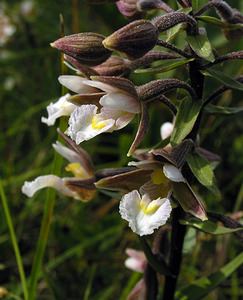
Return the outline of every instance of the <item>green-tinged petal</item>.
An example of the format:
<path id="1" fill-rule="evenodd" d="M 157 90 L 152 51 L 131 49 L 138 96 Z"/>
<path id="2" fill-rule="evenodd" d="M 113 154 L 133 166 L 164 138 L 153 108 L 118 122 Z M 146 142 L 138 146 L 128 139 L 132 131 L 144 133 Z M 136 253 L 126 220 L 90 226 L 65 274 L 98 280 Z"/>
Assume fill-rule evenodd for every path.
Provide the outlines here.
<path id="1" fill-rule="evenodd" d="M 180 204 L 184 211 L 189 213 L 203 221 L 207 220 L 207 217 L 205 209 L 201 201 L 196 195 L 187 183 L 179 182 L 174 182 L 172 183 L 173 189 L 173 193 Z"/>

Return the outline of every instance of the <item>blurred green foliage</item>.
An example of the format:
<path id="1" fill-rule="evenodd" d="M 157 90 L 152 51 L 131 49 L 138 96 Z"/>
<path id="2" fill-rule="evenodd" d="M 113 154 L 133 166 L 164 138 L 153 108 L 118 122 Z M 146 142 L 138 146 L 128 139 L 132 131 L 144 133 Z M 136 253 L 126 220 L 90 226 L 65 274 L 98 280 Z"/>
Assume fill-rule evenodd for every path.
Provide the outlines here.
<path id="1" fill-rule="evenodd" d="M 60 70 L 60 57 L 58 52 L 50 48 L 48 44 L 60 36 L 59 14 L 63 14 L 66 34 L 82 31 L 93 31 L 107 35 L 128 22 L 118 12 L 114 4 L 91 6 L 84 0 L 69 0 L 57 1 L 43 0 L 29 1 L 31 9 L 26 13 L 22 5 L 28 1 L 1 1 L 0 6 L 15 27 L 15 32 L 0 49 L 0 95 L 1 107 L 0 122 L 1 126 L 0 141 L 0 170 L 10 207 L 12 213 L 27 276 L 30 272 L 42 217 L 45 192 L 41 192 L 30 200 L 21 194 L 20 188 L 24 181 L 49 172 L 53 157 L 53 150 L 51 145 L 57 138 L 55 127 L 47 128 L 45 124 L 40 123 L 40 117 L 46 113 L 45 108 L 47 104 L 60 96 L 61 88 L 57 80 Z M 131 288 L 140 276 L 132 273 L 124 267 L 125 247 L 138 247 L 136 236 L 129 230 L 118 214 L 118 199 L 112 199 L 106 194 L 100 193 L 95 200 L 87 204 L 67 199 L 58 195 L 40 282 L 38 286 L 38 299 L 86 299 L 98 300 L 113 299 L 125 299 Z M 230 213 L 242 209 L 243 155 L 243 129 L 242 114 L 223 117 L 204 115 L 201 131 L 202 146 L 220 155 L 222 159 L 216 170 L 216 176 L 223 198 L 219 202 L 210 192 L 200 186 L 199 192 L 210 210 Z M 241 250 L 238 240 L 234 237 L 212 237 L 203 233 L 196 233 L 190 228 L 185 247 L 185 258 L 179 285 L 187 284 L 200 275 L 206 275 L 217 269 Z M 128 161 L 126 154 L 134 136 L 137 125 L 136 121 L 121 132 L 101 136 L 83 144 L 91 155 L 97 168 L 125 165 Z M 2 209 L 0 209 L 1 220 L 0 229 L 0 286 L 7 288 L 11 295 L 5 299 L 20 299 L 21 289 L 18 273 Z M 210 295 L 207 299 L 242 299 L 243 272 L 241 270 Z M 170 114 L 161 104 L 151 110 L 151 127 L 142 146 L 155 145 L 160 139 L 160 125 L 171 118 Z M 207 25 L 209 38 L 213 45 L 221 54 L 243 48 L 243 39 L 228 43 L 217 27 Z M 216 101 L 219 105 L 234 106 L 243 106 L 242 91 L 229 91 Z M 227 74 L 241 75 L 243 68 L 242 62 L 224 63 L 221 67 Z M 174 76 L 181 79 L 187 79 L 184 67 L 155 76 L 163 78 Z M 205 92 L 209 95 L 220 83 L 207 78 Z M 153 78 L 151 74 L 131 76 L 136 83 L 146 82 Z M 231 4 L 243 11 L 243 3 L 239 0 Z M 184 35 L 180 34 L 176 42 L 181 46 L 184 42 Z M 176 1 L 169 1 L 173 7 Z"/>

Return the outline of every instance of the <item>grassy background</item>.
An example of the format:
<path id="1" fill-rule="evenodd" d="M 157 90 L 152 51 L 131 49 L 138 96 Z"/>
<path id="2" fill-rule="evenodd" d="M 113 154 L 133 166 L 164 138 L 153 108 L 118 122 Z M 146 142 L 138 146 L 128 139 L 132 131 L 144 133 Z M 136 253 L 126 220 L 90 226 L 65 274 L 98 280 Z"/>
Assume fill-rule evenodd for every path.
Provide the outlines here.
<path id="1" fill-rule="evenodd" d="M 50 173 L 54 154 L 51 145 L 57 139 L 56 128 L 39 123 L 41 116 L 45 114 L 46 105 L 60 96 L 61 88 L 57 81 L 60 70 L 60 58 L 58 52 L 50 48 L 49 43 L 60 37 L 59 14 L 63 14 L 66 34 L 84 31 L 93 31 L 107 35 L 127 22 L 117 11 L 115 5 L 90 6 L 83 0 L 62 1 L 38 0 L 32 2 L 34 7 L 28 15 L 21 13 L 21 1 L 2 1 L 1 8 L 16 27 L 16 31 L 6 44 L 0 48 L 0 95 L 1 107 L 0 122 L 1 126 L 0 141 L 0 172 L 12 215 L 27 277 L 30 273 L 37 242 L 46 194 L 44 190 L 30 200 L 21 194 L 20 189 L 25 180 L 30 180 L 37 176 Z M 140 276 L 125 269 L 123 265 L 126 247 L 139 247 L 136 237 L 127 227 L 118 214 L 117 200 L 100 193 L 94 201 L 85 204 L 62 197 L 58 195 L 54 211 L 54 215 L 42 272 L 38 288 L 38 299 L 86 299 L 98 300 L 113 299 L 125 299 L 131 288 Z M 205 117 L 201 131 L 202 145 L 218 154 L 223 158 L 216 171 L 219 186 L 222 192 L 222 199 L 219 201 L 196 184 L 194 188 L 198 189 L 210 210 L 230 213 L 241 208 L 243 193 L 242 183 L 243 177 L 243 130 L 242 115 L 224 118 Z M 236 238 L 222 237 L 216 238 L 190 230 L 186 241 L 185 258 L 179 284 L 184 285 L 201 275 L 210 273 L 236 255 L 242 248 Z M 97 168 L 123 165 L 127 163 L 126 154 L 135 132 L 137 121 L 120 132 L 109 135 L 103 135 L 83 145 L 91 155 Z M 3 212 L 0 208 L 0 286 L 7 288 L 11 294 L 5 299 L 21 299 L 22 295 L 18 272 Z M 242 299 L 243 272 L 238 271 L 206 299 Z M 160 105 L 152 110 L 151 128 L 143 145 L 153 145 L 159 141 L 159 127 L 165 121 L 170 120 L 170 114 Z M 243 41 L 228 43 L 219 30 L 211 26 L 208 32 L 213 45 L 222 53 L 242 48 Z M 242 106 L 242 93 L 229 91 L 218 101 L 221 105 Z M 224 64 L 223 70 L 229 74 L 242 74 L 243 65 L 240 61 Z M 180 69 L 158 76 L 185 79 L 185 71 Z M 205 94 L 209 93 L 219 83 L 211 80 L 206 83 Z M 136 83 L 146 82 L 153 77 L 137 75 L 132 77 Z M 243 11 L 243 4 L 239 1 L 234 1 L 234 5 Z M 176 42 L 182 43 L 183 35 Z"/>

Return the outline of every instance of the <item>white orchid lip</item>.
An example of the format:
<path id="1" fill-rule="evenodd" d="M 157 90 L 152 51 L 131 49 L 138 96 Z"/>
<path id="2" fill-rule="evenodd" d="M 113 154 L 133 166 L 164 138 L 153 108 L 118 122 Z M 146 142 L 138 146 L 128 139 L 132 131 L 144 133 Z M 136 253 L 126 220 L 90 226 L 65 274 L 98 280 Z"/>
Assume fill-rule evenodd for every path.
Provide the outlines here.
<path id="1" fill-rule="evenodd" d="M 124 195 L 121 200 L 119 208 L 120 212 L 122 218 L 128 221 L 129 225 L 133 232 L 134 232 L 141 236 L 146 235 L 153 234 L 154 230 L 165 224 L 169 217 L 172 209 L 169 199 L 165 198 L 160 198 L 151 201 L 149 197 L 146 194 L 141 197 L 138 191 L 134 189 L 134 191 Z"/>
<path id="2" fill-rule="evenodd" d="M 102 114 L 97 114 L 98 107 L 94 105 L 83 105 L 76 108 L 71 115 L 69 121 L 69 126 L 66 132 L 77 144 L 79 144 L 84 141 L 92 138 L 96 136 L 101 133 L 111 130 L 114 124 L 115 124 L 115 120 L 111 119 L 106 119 L 102 118 Z"/>
<path id="3" fill-rule="evenodd" d="M 68 101 L 68 99 L 71 95 L 69 94 L 67 94 L 61 97 L 54 103 L 51 102 L 47 107 L 48 117 L 43 117 L 41 118 L 41 122 L 45 123 L 49 126 L 50 126 L 54 125 L 56 120 L 61 117 L 64 116 L 70 116 L 70 115 L 74 110 L 76 107 L 76 106 Z"/>

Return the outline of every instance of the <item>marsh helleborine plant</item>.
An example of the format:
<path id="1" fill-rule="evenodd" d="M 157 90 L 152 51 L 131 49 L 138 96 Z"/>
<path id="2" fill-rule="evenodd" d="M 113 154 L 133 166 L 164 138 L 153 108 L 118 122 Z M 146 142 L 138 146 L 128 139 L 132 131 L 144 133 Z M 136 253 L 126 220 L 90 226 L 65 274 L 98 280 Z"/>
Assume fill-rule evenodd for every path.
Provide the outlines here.
<path id="1" fill-rule="evenodd" d="M 42 117 L 41 121 L 51 127 L 60 118 L 69 117 L 65 133 L 58 131 L 67 146 L 60 143 L 53 144 L 54 149 L 69 162 L 64 170 L 73 173 L 71 177 L 60 178 L 54 174 L 41 176 L 30 182 L 24 182 L 22 192 L 31 198 L 38 190 L 50 186 L 66 196 L 82 201 L 90 201 L 97 195 L 97 191 L 104 189 L 114 191 L 121 197 L 119 208 L 120 216 L 126 221 L 133 232 L 139 236 L 144 253 L 131 249 L 127 250 L 129 257 L 125 264 L 130 268 L 146 274 L 150 267 L 154 275 L 153 284 L 143 278 L 131 292 L 130 299 L 158 299 L 157 276 L 165 276 L 163 295 L 164 300 L 174 299 L 181 264 L 183 243 L 186 232 L 186 223 L 194 219 L 201 223 L 207 221 L 209 217 L 205 204 L 191 184 L 197 179 L 201 184 L 205 183 L 197 170 L 197 162 L 202 161 L 212 170 L 212 163 L 217 160 L 217 156 L 200 146 L 200 131 L 203 113 L 218 94 L 233 87 L 226 84 L 206 99 L 204 93 L 204 83 L 206 75 L 219 74 L 214 67 L 225 60 L 243 59 L 243 52 L 239 51 L 225 54 L 220 56 L 212 49 L 205 30 L 199 27 L 199 17 L 209 9 L 214 9 L 220 18 L 224 34 L 230 39 L 243 36 L 242 26 L 243 20 L 241 13 L 223 1 L 211 1 L 196 11 L 189 1 L 178 1 L 181 7 L 176 11 L 163 1 L 157 0 L 121 0 L 109 1 L 111 5 L 116 5 L 121 13 L 130 20 L 128 24 L 107 36 L 91 32 L 68 35 L 54 41 L 51 46 L 63 52 L 66 63 L 70 68 L 74 75 L 62 75 L 57 79 L 69 92 L 47 106 L 47 117 Z M 97 169 L 86 151 L 78 145 L 99 135 L 127 129 L 123 129 L 136 118 L 140 118 L 136 134 L 127 155 L 133 157 L 127 166 L 116 169 Z M 149 110 L 160 102 L 172 113 L 170 122 L 158 125 L 158 133 L 161 125 L 162 146 L 153 147 L 148 145 L 146 149 L 138 149 L 150 127 Z M 164 71 L 183 67 L 187 77 L 183 80 L 175 78 L 158 79 L 138 85 L 129 79 L 130 74 L 138 70 L 142 71 L 163 72 L 163 65 L 159 70 L 153 63 L 169 61 Z M 160 235 L 166 223 L 171 229 L 171 237 L 168 256 L 151 248 L 148 239 L 161 243 Z M 184 46 L 180 48 L 169 42 L 171 31 L 177 25 L 174 36 L 183 32 L 187 37 Z M 153 20 L 145 19 L 146 13 L 151 10 L 157 14 Z M 206 188 L 216 195 L 218 191 L 215 182 Z M 107 1 L 89 1 L 101 4 Z M 206 48 L 199 48 L 200 43 L 204 44 Z M 174 93 L 180 89 L 181 95 Z"/>

